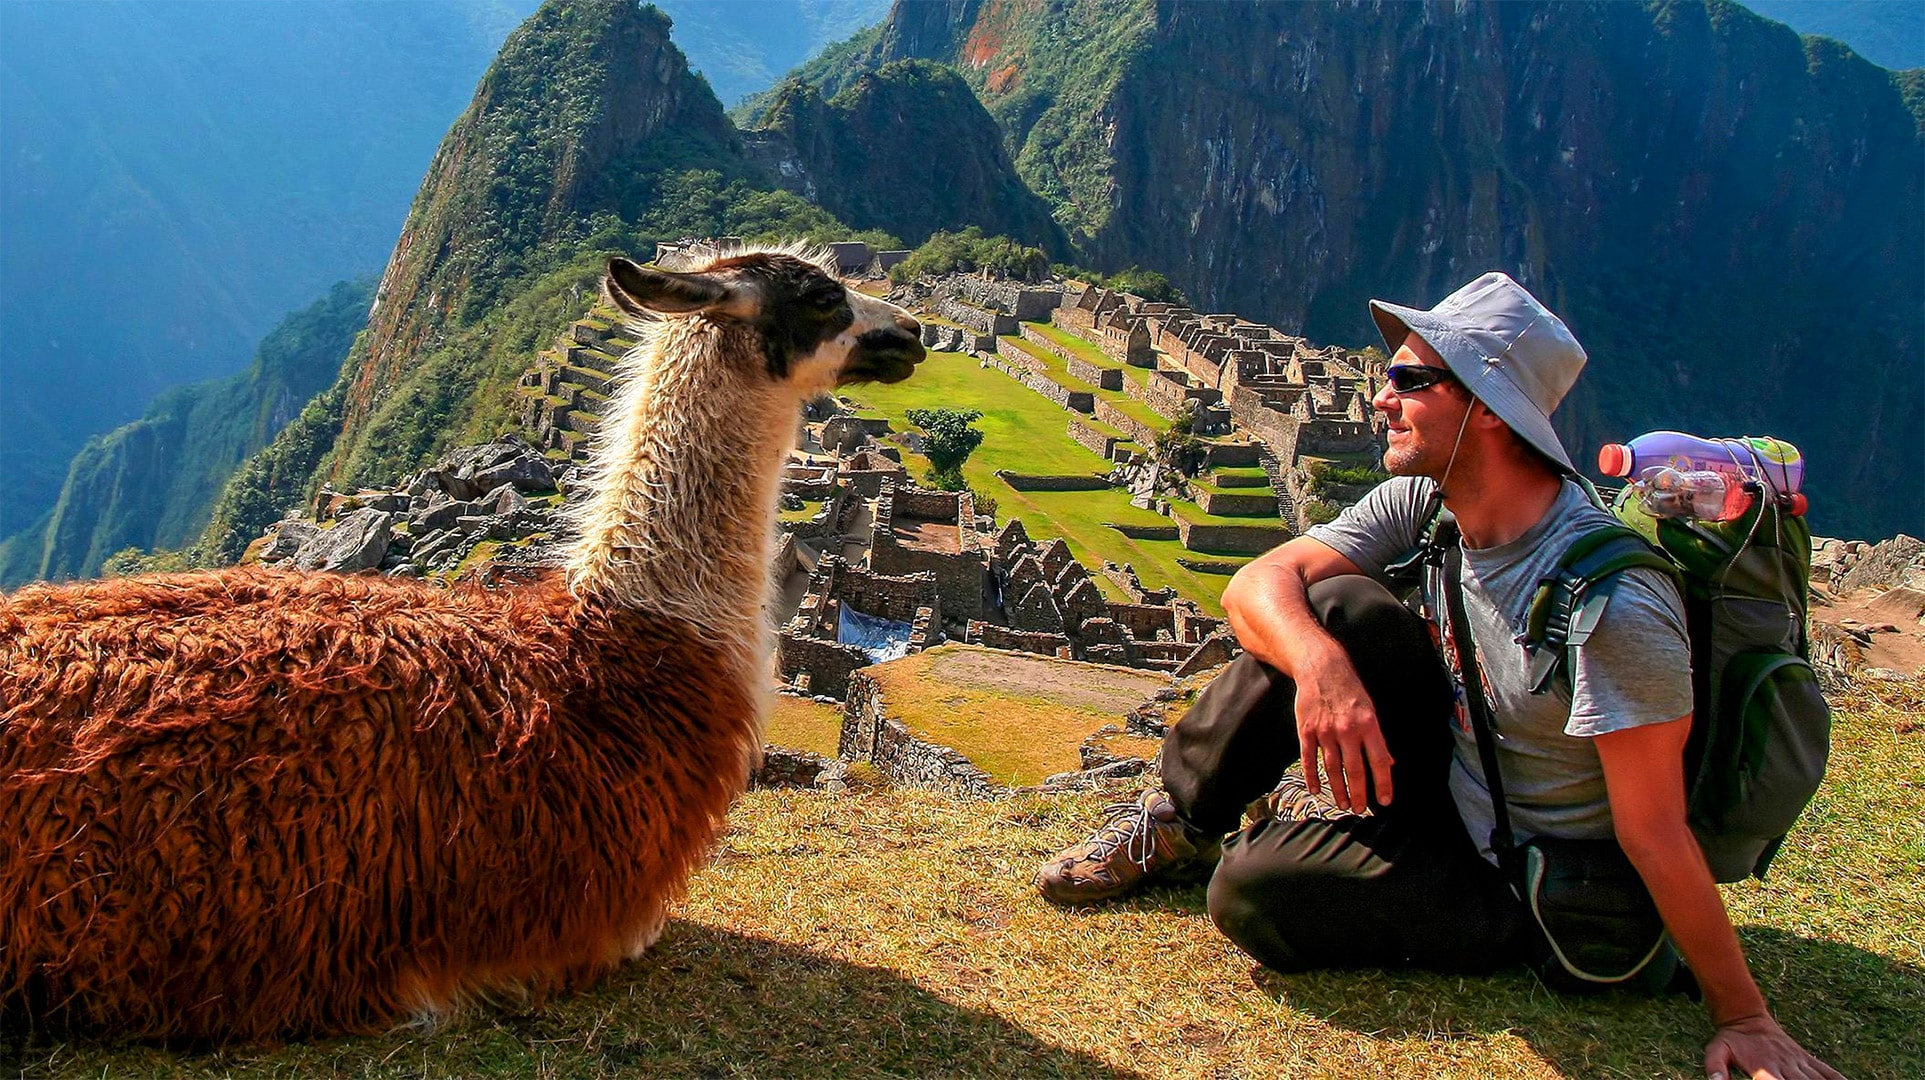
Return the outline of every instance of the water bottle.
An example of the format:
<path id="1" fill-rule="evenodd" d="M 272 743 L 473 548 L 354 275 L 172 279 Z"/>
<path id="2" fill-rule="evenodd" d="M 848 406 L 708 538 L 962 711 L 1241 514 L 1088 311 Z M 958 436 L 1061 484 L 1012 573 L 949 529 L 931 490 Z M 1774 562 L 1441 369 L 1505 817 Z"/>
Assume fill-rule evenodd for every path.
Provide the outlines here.
<path id="1" fill-rule="evenodd" d="M 1634 485 L 1642 484 L 1653 469 L 1667 469 L 1676 474 L 1713 473 L 1725 478 L 1727 489 L 1736 488 L 1746 497 L 1741 500 L 1728 490 L 1719 498 L 1709 493 L 1709 481 L 1665 478 L 1679 492 L 1689 487 L 1694 512 L 1701 497 L 1706 507 L 1717 501 L 1723 514 L 1738 505 L 1737 515 L 1750 505 L 1750 496 L 1766 496 L 1791 515 L 1803 515 L 1808 502 L 1800 490 L 1804 472 L 1803 457 L 1794 445 L 1778 439 L 1760 436 L 1708 439 L 1673 431 L 1658 431 L 1642 435 L 1625 444 L 1607 444 L 1601 449 L 1598 461 L 1600 471 L 1609 476 L 1636 478 Z M 1669 496 L 1669 505 L 1680 508 L 1686 499 L 1680 494 Z M 1685 515 L 1712 520 L 1730 520 L 1725 517 L 1706 517 L 1695 512 Z"/>
<path id="2" fill-rule="evenodd" d="M 1685 518 L 1717 522 L 1734 520 L 1744 515 L 1753 502 L 1753 493 L 1745 484 L 1723 473 L 1706 470 L 1682 470 L 1668 466 L 1650 466 L 1633 483 L 1646 510 L 1656 517 Z"/>

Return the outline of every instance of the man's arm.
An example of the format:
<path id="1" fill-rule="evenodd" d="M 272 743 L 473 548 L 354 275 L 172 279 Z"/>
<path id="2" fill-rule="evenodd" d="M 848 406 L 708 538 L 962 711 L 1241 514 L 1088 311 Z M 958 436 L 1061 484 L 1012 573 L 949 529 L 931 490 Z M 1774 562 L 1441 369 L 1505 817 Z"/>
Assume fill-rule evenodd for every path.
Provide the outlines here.
<path id="1" fill-rule="evenodd" d="M 1375 779 L 1377 801 L 1387 805 L 1392 801 L 1391 757 L 1381 733 L 1372 704 L 1345 649 L 1318 622 L 1307 601 L 1308 586 L 1333 576 L 1362 573 L 1351 560 L 1316 539 L 1301 536 L 1269 551 L 1239 570 L 1224 592 L 1223 605 L 1240 645 L 1251 655 L 1291 678 L 1296 686 L 1295 712 L 1307 786 L 1314 795 L 1321 792 L 1320 770 L 1327 778 L 1336 804 L 1360 813 L 1368 807 L 1369 779 Z"/>
<path id="2" fill-rule="evenodd" d="M 1777 1025 L 1750 974 L 1733 927 L 1704 857 L 1687 823 L 1682 762 L 1691 716 L 1597 735 L 1594 740 L 1602 765 L 1617 839 L 1646 884 L 1673 939 L 1703 989 L 1705 1004 L 1718 1030 L 1706 1048 L 1706 1072 L 1716 1080 L 1735 1068 L 1743 1076 L 1761 1075 L 1784 1080 L 1807 1077 L 1842 1080 L 1842 1076 L 1806 1051 Z"/>

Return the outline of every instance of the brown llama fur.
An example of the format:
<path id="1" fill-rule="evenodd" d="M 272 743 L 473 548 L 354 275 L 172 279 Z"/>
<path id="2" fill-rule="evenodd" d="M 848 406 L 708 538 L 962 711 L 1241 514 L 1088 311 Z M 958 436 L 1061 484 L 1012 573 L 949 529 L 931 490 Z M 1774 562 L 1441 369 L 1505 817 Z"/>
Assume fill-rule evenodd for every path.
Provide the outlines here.
<path id="1" fill-rule="evenodd" d="M 647 327 L 596 461 L 602 488 L 577 514 L 583 528 L 567 569 L 514 589 L 448 588 L 403 579 L 245 569 L 25 588 L 0 600 L 0 1023 L 218 1041 L 375 1031 L 481 999 L 539 994 L 586 983 L 653 942 L 758 756 L 769 682 L 768 571 L 778 475 L 805 396 L 851 380 L 905 378 L 923 355 L 914 321 L 893 306 L 852 293 L 836 308 L 834 279 L 789 253 L 750 253 L 684 276 L 611 262 L 610 296 Z"/>
<path id="2" fill-rule="evenodd" d="M 497 594 L 386 578 L 244 570 L 25 589 L 0 605 L 0 695 L 9 716 L 41 717 L 6 740 L 0 894 L 37 902 L 10 905 L 1 940 L 7 1002 L 77 1026 L 144 1034 L 240 1037 L 370 1030 L 489 991 L 553 990 L 590 980 L 647 943 L 751 769 L 751 729 L 715 719 L 754 715 L 741 673 L 723 669 L 687 623 L 574 599 L 556 578 Z M 368 881 L 455 883 L 456 888 L 369 890 Z M 484 956 L 500 969 L 499 979 L 470 965 Z"/>

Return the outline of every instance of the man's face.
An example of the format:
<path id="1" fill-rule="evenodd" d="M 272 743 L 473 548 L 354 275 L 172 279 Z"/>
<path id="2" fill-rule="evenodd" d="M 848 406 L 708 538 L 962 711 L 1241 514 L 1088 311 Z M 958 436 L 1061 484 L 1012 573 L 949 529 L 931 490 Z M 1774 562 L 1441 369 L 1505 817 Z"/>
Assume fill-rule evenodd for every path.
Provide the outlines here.
<path id="1" fill-rule="evenodd" d="M 1474 400 L 1453 377 L 1403 394 L 1386 385 L 1373 399 L 1373 406 L 1387 419 L 1387 447 L 1383 459 L 1384 469 L 1392 475 L 1442 477 Z M 1427 342 L 1412 332 L 1390 360 L 1392 364 L 1416 365 L 1448 370 L 1442 358 Z"/>

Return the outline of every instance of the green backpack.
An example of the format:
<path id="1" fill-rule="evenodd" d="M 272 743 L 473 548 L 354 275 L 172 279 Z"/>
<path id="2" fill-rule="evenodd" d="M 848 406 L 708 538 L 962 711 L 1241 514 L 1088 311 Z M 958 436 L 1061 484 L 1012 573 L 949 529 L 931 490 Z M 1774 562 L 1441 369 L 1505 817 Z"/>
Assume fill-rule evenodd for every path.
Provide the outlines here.
<path id="1" fill-rule="evenodd" d="M 1532 658 L 1533 692 L 1544 693 L 1561 677 L 1568 686 L 1569 649 L 1581 646 L 1600 620 L 1608 592 L 1595 587 L 1626 569 L 1648 566 L 1676 578 L 1684 599 L 1692 660 L 1694 719 L 1684 758 L 1689 820 L 1716 880 L 1725 883 L 1762 875 L 1823 777 L 1829 749 L 1830 713 L 1809 662 L 1807 624 L 1811 547 L 1808 523 L 1762 498 L 1738 520 L 1720 523 L 1651 517 L 1629 487 L 1607 508 L 1593 487 L 1580 481 L 1595 502 L 1616 515 L 1622 524 L 1604 525 L 1575 541 L 1555 573 L 1541 582 L 1531 603 L 1525 645 Z"/>

